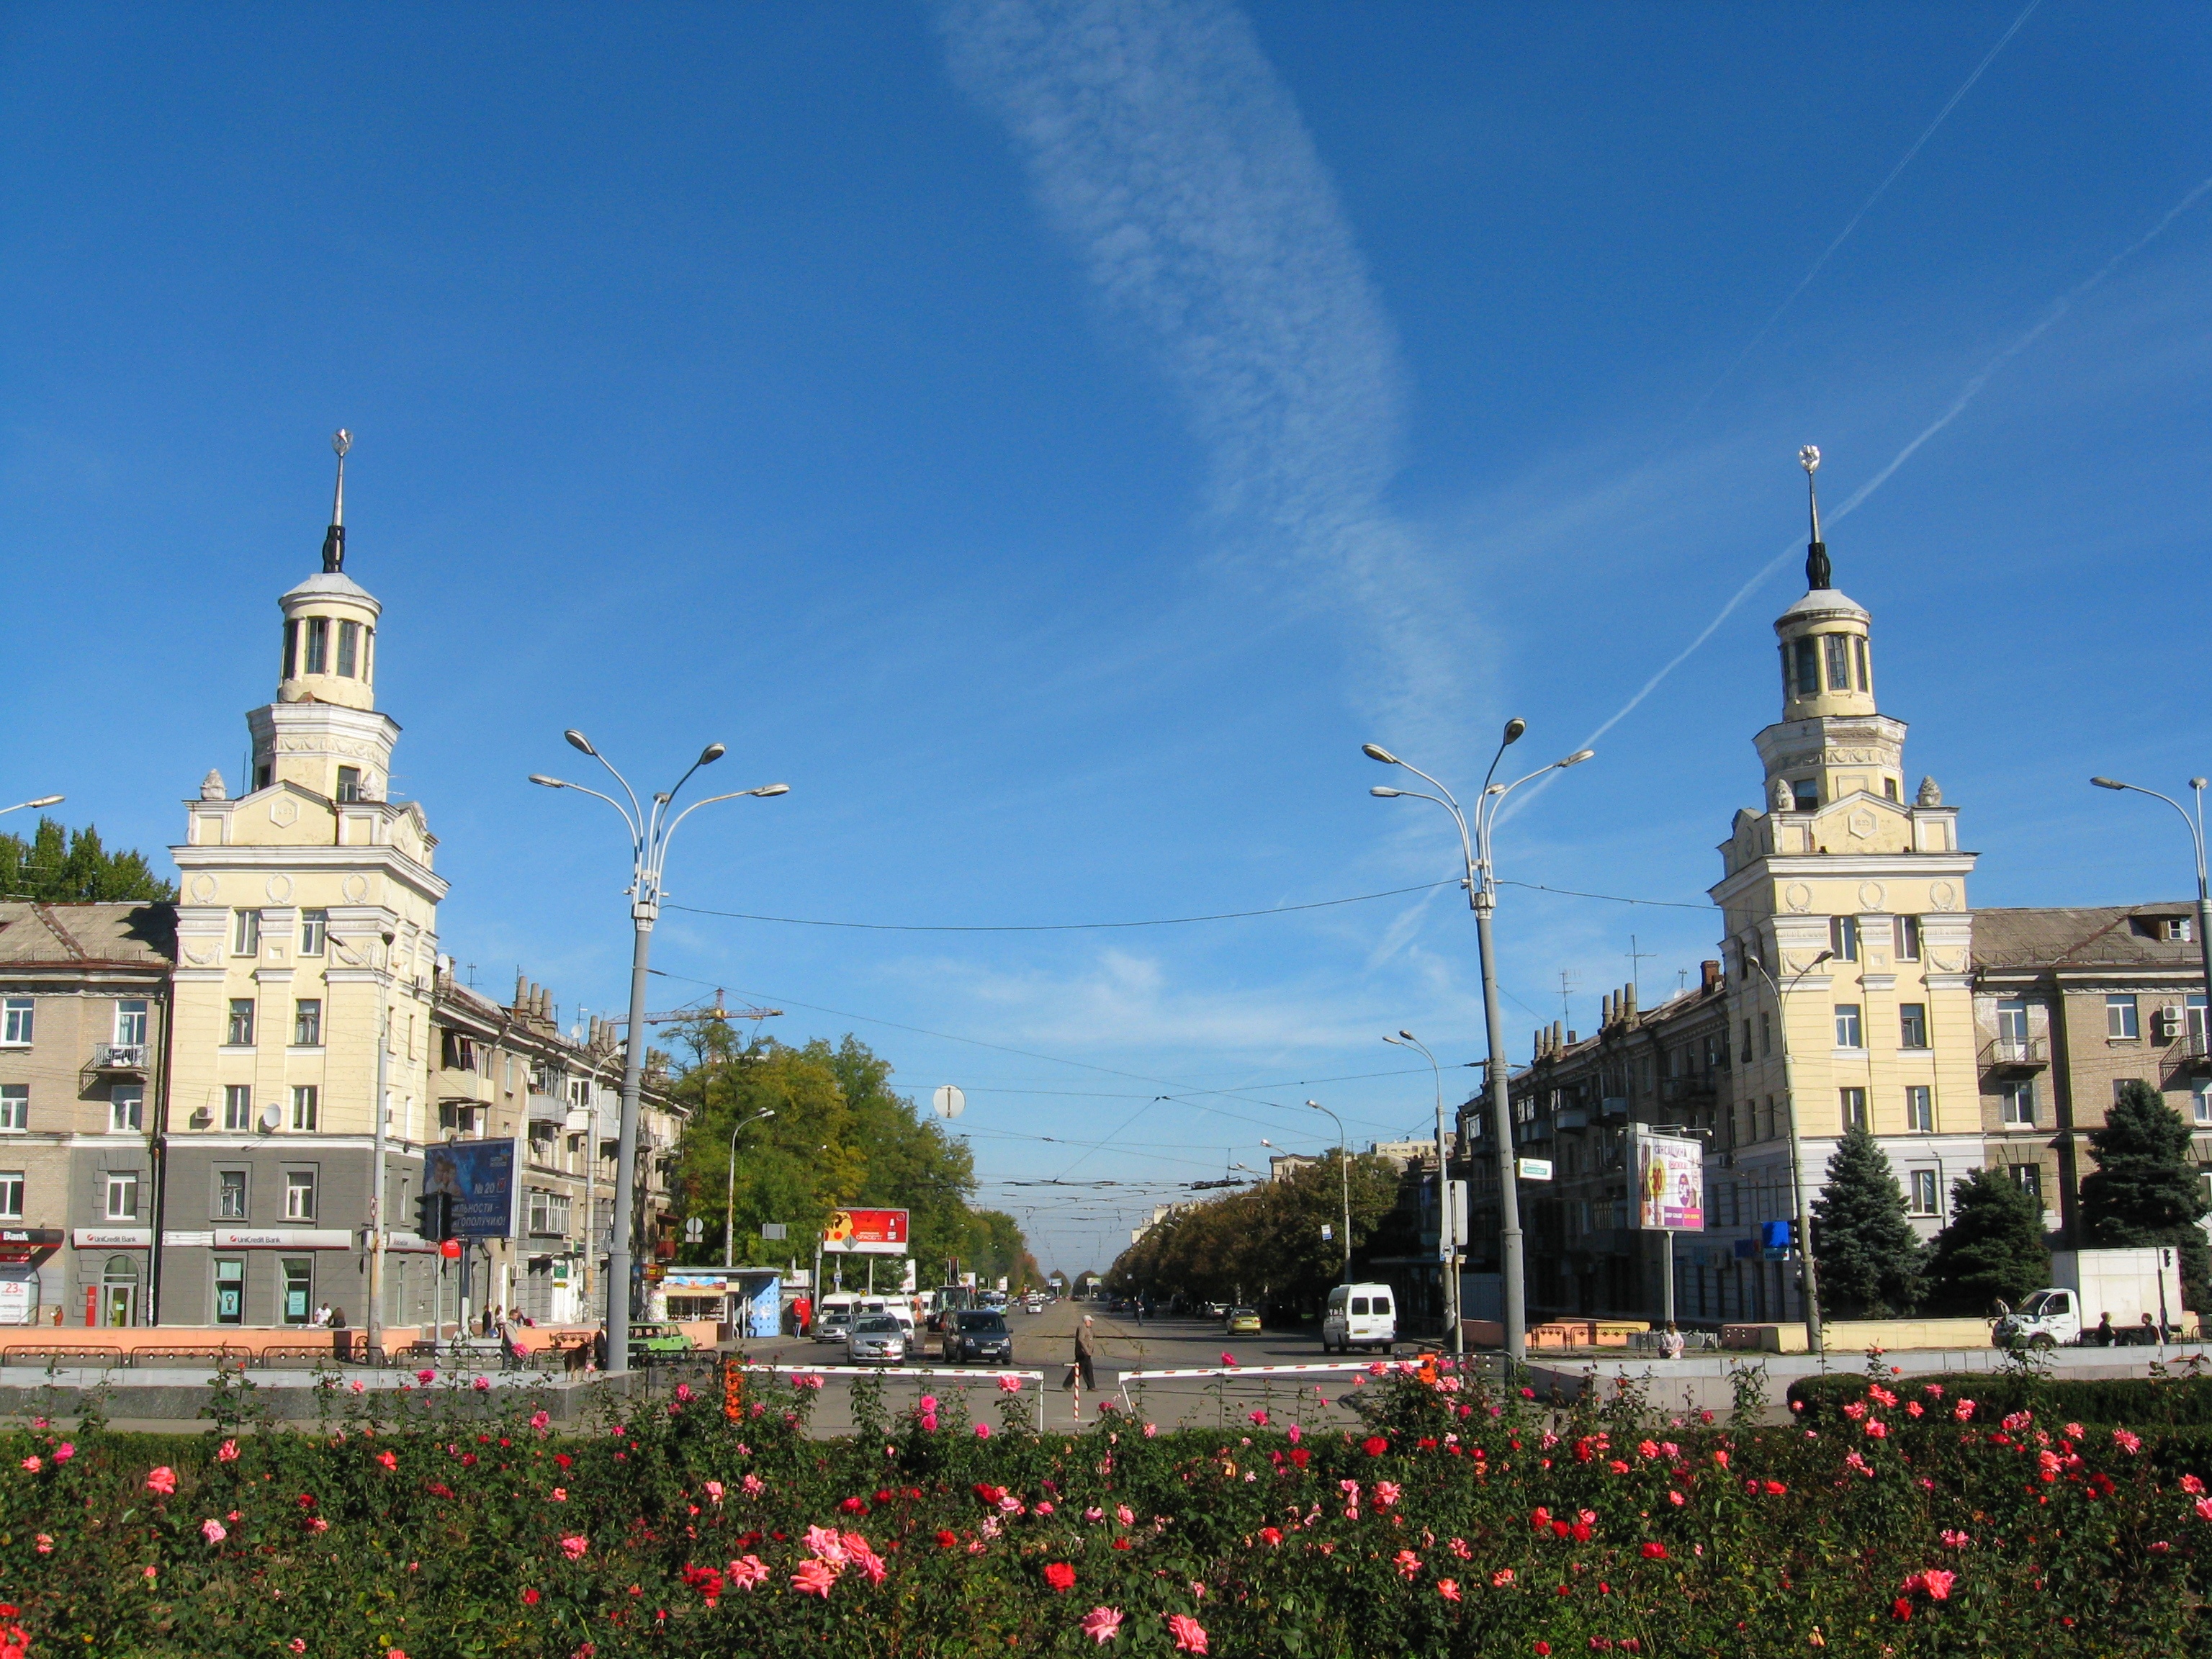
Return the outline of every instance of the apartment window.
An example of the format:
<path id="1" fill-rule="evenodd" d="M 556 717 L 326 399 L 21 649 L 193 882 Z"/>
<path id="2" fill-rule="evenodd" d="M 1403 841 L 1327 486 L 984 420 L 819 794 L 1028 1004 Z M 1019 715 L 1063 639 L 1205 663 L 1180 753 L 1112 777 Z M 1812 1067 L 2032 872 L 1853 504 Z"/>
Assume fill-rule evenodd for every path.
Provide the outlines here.
<path id="1" fill-rule="evenodd" d="M 1753 1040 L 1753 1030 L 1751 1020 L 1747 1017 L 1743 1022 L 1743 1036 L 1741 1051 L 1747 1062 L 1755 1053 Z"/>
<path id="2" fill-rule="evenodd" d="M 2188 1034 L 2201 1053 L 2203 1048 L 2207 1033 L 2207 1000 L 2203 994 L 2188 995 L 2186 1001 L 2186 1020 Z"/>
<path id="3" fill-rule="evenodd" d="M 2039 1209 L 2043 1205 L 2043 1197 L 2040 1165 L 2024 1164 L 2009 1166 L 2011 1177 L 2021 1191 L 2034 1200 Z"/>
<path id="4" fill-rule="evenodd" d="M 1761 1127 L 1759 1139 L 1764 1139 L 1774 1138 L 1778 1132 L 1778 1121 L 1774 1096 L 1767 1095 L 1764 1098 L 1760 1119 Z"/>
<path id="5" fill-rule="evenodd" d="M 2002 1085 L 2000 1089 L 2002 1123 L 2006 1127 L 2033 1127 L 2036 1122 L 2034 1090 L 2032 1079 Z"/>
<path id="6" fill-rule="evenodd" d="M 1840 1089 L 1841 1122 L 1844 1130 L 1869 1127 L 1865 1090 L 1862 1086 Z"/>
<path id="7" fill-rule="evenodd" d="M 350 678 L 356 675 L 360 641 L 360 624 L 351 621 L 343 621 L 339 623 L 336 672 L 340 676 Z"/>
<path id="8" fill-rule="evenodd" d="M 307 620 L 305 663 L 304 672 L 309 674 L 322 674 L 328 671 L 329 638 L 329 623 L 327 618 L 313 617 Z"/>
<path id="9" fill-rule="evenodd" d="M 149 1002 L 142 999 L 124 999 L 117 1003 L 113 1027 L 113 1042 L 119 1046 L 143 1046 L 147 1042 Z"/>
<path id="10" fill-rule="evenodd" d="M 2185 917 L 2161 918 L 2159 924 L 2159 938 L 2166 942 L 2190 942 L 2192 936 L 2192 926 L 2191 919 Z"/>
<path id="11" fill-rule="evenodd" d="M 118 1084 L 112 1086 L 110 1097 L 110 1133 L 132 1133 L 143 1130 L 144 1091 L 143 1086 L 136 1084 Z"/>
<path id="12" fill-rule="evenodd" d="M 1868 642 L 1864 637 L 1854 635 L 1852 639 L 1854 657 L 1856 669 L 1857 688 L 1862 692 L 1870 692 L 1870 678 Z M 1895 786 L 1893 781 L 1890 786 L 1893 799 Z"/>
<path id="13" fill-rule="evenodd" d="M 362 629 L 360 677 L 366 684 L 373 679 L 374 625 L 366 625 Z"/>
<path id="14" fill-rule="evenodd" d="M 285 624 L 283 673 L 282 678 L 287 681 L 295 677 L 298 656 L 298 623 L 296 619 L 288 619 Z"/>
<path id="15" fill-rule="evenodd" d="M 529 1160 L 541 1165 L 550 1165 L 554 1161 L 556 1136 L 552 1125 L 534 1121 L 530 1127 L 529 1145 Z"/>
<path id="16" fill-rule="evenodd" d="M 2137 998 L 2132 994 L 2106 996 L 2107 1039 L 2121 1040 L 2139 1038 L 2138 1006 Z"/>
<path id="17" fill-rule="evenodd" d="M 1910 1171 L 1910 1209 L 1913 1215 L 1932 1217 L 1937 1214 L 1938 1182 L 1937 1173 L 1931 1170 Z"/>
<path id="18" fill-rule="evenodd" d="M 1882 779 L 1883 792 L 1886 798 L 1893 802 L 1900 801 L 1900 797 L 1898 779 L 1886 775 Z"/>
<path id="19" fill-rule="evenodd" d="M 255 1041 L 255 1002 L 251 998 L 230 999 L 226 1044 L 234 1047 L 252 1047 Z"/>
<path id="20" fill-rule="evenodd" d="M 108 1172 L 106 1176 L 106 1218 L 109 1219 L 135 1219 L 137 1214 L 139 1176 L 136 1171 Z"/>
<path id="21" fill-rule="evenodd" d="M 296 1131 L 313 1132 L 317 1127 L 319 1104 L 319 1088 L 315 1085 L 295 1085 L 292 1091 L 291 1128 Z"/>
<path id="22" fill-rule="evenodd" d="M 1899 915 L 1893 919 L 1895 939 L 1895 959 L 1901 962 L 1920 960 L 1922 952 L 1922 937 L 1921 919 L 1916 915 Z"/>
<path id="23" fill-rule="evenodd" d="M 1817 649 L 1811 636 L 1803 636 L 1794 641 L 1795 676 L 1795 693 L 1801 697 L 1816 696 L 1820 690 L 1818 668 Z"/>
<path id="24" fill-rule="evenodd" d="M 1859 958 L 1859 929 L 1857 919 L 1852 916 L 1838 916 L 1831 919 L 1831 950 L 1836 960 L 1842 963 L 1856 963 Z"/>
<path id="25" fill-rule="evenodd" d="M 1795 810 L 1800 812 L 1812 812 L 1818 808 L 1820 799 L 1817 781 L 1802 780 L 1793 782 L 1792 787 Z"/>
<path id="26" fill-rule="evenodd" d="M 1912 1133 L 1932 1133 L 1935 1128 L 1931 1088 L 1927 1085 L 1908 1085 L 1905 1091 L 1905 1115 L 1908 1131 Z"/>
<path id="27" fill-rule="evenodd" d="M 1850 690 L 1849 653 L 1849 636 L 1838 633 L 1822 636 L 1825 641 L 1828 687 L 1831 690 L 1847 691 Z"/>
<path id="28" fill-rule="evenodd" d="M 23 1218 L 25 1177 L 22 1171 L 0 1171 L 0 1219 L 20 1220 Z"/>
<path id="29" fill-rule="evenodd" d="M 28 1127 L 29 1085 L 0 1085 L 0 1131 L 24 1130 Z"/>
<path id="30" fill-rule="evenodd" d="M 2212 1080 L 2198 1079 L 2191 1087 L 2191 1112 L 2193 1121 L 2202 1125 L 2212 1125 Z"/>
<path id="31" fill-rule="evenodd" d="M 325 951 L 328 925 L 328 909 L 303 909 L 301 915 L 300 954 L 303 956 L 322 956 Z"/>
<path id="32" fill-rule="evenodd" d="M 1839 1048 L 1856 1049 L 1863 1047 L 1861 1006 L 1857 1005 L 1834 1004 L 1835 1043 Z"/>
<path id="33" fill-rule="evenodd" d="M 569 1199 L 564 1194 L 540 1190 L 532 1190 L 529 1196 L 527 1230 L 533 1236 L 566 1237 L 569 1218 Z"/>
<path id="34" fill-rule="evenodd" d="M 216 1323 L 219 1325 L 242 1326 L 245 1265 L 243 1259 L 217 1259 L 214 1263 Z"/>
<path id="35" fill-rule="evenodd" d="M 1925 1005 L 1908 1003 L 1899 1006 L 1900 1031 L 1900 1047 L 1908 1049 L 1923 1049 L 1929 1048 L 1927 1016 Z"/>
<path id="36" fill-rule="evenodd" d="M 248 1218 L 248 1174 L 245 1170 L 220 1170 L 216 1173 L 215 1215 L 216 1218 L 244 1220 Z"/>
<path id="37" fill-rule="evenodd" d="M 319 1047 L 322 1041 L 322 1001 L 319 999 L 302 999 L 295 1002 L 294 1030 L 292 1042 L 295 1047 Z"/>
<path id="38" fill-rule="evenodd" d="M 2117 1105 L 2129 1085 L 2145 1082 L 2145 1079 L 2132 1078 L 2115 1078 L 2111 1080 L 2112 1103 Z"/>
<path id="39" fill-rule="evenodd" d="M 34 1004 L 33 999 L 27 997 L 10 997 L 4 1000 L 4 1008 L 0 1008 L 0 1042 L 9 1046 L 27 1046 L 33 1042 L 34 1023 Z"/>
<path id="40" fill-rule="evenodd" d="M 338 769 L 337 799 L 341 802 L 359 802 L 362 798 L 361 787 L 361 771 L 356 768 L 342 766 Z"/>
<path id="41" fill-rule="evenodd" d="M 284 1216 L 287 1220 L 313 1221 L 315 1217 L 316 1176 L 313 1171 L 294 1170 L 286 1172 Z"/>
<path id="42" fill-rule="evenodd" d="M 1772 1050 L 1771 1014 L 1763 1010 L 1759 1016 L 1762 1057 L 1771 1057 Z"/>
<path id="43" fill-rule="evenodd" d="M 242 1131 L 249 1129 L 252 1124 L 251 1086 L 244 1085 L 226 1085 L 224 1091 L 223 1128 L 227 1131 Z"/>
<path id="44" fill-rule="evenodd" d="M 258 910 L 240 909 L 234 915 L 233 952 L 235 956 L 258 956 L 260 949 L 261 928 L 261 913 Z"/>

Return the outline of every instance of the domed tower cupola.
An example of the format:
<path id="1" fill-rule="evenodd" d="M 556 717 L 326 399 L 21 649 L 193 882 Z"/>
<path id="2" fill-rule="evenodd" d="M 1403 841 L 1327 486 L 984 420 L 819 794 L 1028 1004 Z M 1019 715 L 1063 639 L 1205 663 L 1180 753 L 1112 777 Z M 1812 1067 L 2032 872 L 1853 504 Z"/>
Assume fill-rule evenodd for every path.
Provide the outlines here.
<path id="1" fill-rule="evenodd" d="M 280 597 L 284 618 L 282 672 L 277 696 L 279 702 L 313 701 L 365 710 L 373 708 L 376 624 L 381 613 L 380 603 L 344 573 L 343 468 L 352 434 L 341 428 L 331 440 L 337 459 L 332 516 L 324 542 L 322 569 Z"/>
<path id="2" fill-rule="evenodd" d="M 1821 535 L 1817 498 L 1818 448 L 1807 445 L 1798 458 L 1808 476 L 1810 532 L 1806 564 L 1808 592 L 1775 622 L 1781 658 L 1784 721 L 1830 716 L 1872 714 L 1876 709 L 1872 690 L 1869 612 L 1833 586 L 1831 562 Z"/>

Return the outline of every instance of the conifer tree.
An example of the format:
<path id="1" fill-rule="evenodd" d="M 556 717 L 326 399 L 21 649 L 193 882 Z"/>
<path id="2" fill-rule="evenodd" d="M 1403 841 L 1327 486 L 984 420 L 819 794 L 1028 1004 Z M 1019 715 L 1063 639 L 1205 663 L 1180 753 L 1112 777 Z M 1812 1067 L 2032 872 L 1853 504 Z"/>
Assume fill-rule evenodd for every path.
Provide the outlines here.
<path id="1" fill-rule="evenodd" d="M 2209 1209 L 2200 1176 L 2192 1161 L 2191 1128 L 2148 1083 L 2134 1079 L 2124 1083 L 2103 1127 L 2090 1132 L 2087 1137 L 2100 1167 L 2081 1182 L 2083 1240 L 2091 1249 L 2174 1245 L 2179 1249 L 2185 1307 L 2201 1313 L 2212 1311 L 2212 1257 L 2198 1223 Z"/>
<path id="2" fill-rule="evenodd" d="M 1984 1315 L 1997 1297 L 2015 1307 L 2025 1295 L 2051 1283 L 2050 1255 L 2045 1240 L 2044 1212 L 2034 1198 L 1998 1170 L 1978 1170 L 1953 1183 L 1951 1219 L 1934 1241 L 1926 1265 L 1932 1304 L 1942 1311 L 1964 1315 Z"/>
<path id="3" fill-rule="evenodd" d="M 1815 1251 L 1825 1313 L 1843 1317 L 1889 1317 L 1911 1312 L 1921 1297 L 1923 1249 L 1907 1218 L 1907 1201 L 1878 1142 L 1865 1127 L 1855 1125 L 1843 1138 L 1828 1164 L 1825 1186 L 1814 1205 Z"/>
<path id="4" fill-rule="evenodd" d="M 174 888 L 155 875 L 143 855 L 134 851 L 108 853 L 94 827 L 71 832 L 56 820 L 42 816 L 30 840 L 0 832 L 0 898 L 52 902 L 161 902 L 174 898 Z"/>

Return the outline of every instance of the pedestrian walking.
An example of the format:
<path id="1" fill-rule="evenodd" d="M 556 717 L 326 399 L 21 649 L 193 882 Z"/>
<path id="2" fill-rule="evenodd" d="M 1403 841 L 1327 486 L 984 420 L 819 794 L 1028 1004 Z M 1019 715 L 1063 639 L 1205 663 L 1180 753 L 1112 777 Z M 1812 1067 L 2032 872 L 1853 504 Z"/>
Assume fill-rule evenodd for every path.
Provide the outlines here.
<path id="1" fill-rule="evenodd" d="M 1083 1318 L 1076 1334 L 1074 1346 L 1074 1366 L 1079 1376 L 1080 1389 L 1096 1389 L 1095 1370 L 1096 1347 L 1092 1334 L 1093 1318 L 1086 1314 Z"/>
<path id="2" fill-rule="evenodd" d="M 1670 1321 L 1666 1326 L 1659 1345 L 1662 1358 L 1672 1360 L 1681 1358 L 1685 1347 L 1685 1342 L 1675 1324 Z"/>

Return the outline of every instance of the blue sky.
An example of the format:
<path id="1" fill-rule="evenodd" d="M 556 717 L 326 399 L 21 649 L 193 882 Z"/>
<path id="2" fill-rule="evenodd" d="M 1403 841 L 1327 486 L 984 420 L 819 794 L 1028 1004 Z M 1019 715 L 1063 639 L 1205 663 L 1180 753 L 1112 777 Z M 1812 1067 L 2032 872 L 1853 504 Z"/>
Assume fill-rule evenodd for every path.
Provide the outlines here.
<path id="1" fill-rule="evenodd" d="M 349 569 L 386 603 L 380 696 L 405 728 L 398 779 L 440 834 L 447 948 L 498 989 L 521 967 L 573 1010 L 620 1002 L 628 950 L 613 817 L 523 781 L 577 762 L 558 732 L 578 725 L 646 785 L 723 739 L 722 787 L 787 780 L 793 793 L 693 817 L 671 862 L 678 904 L 815 920 L 975 926 L 1133 920 L 1298 904 L 1449 878 L 1456 854 L 1434 808 L 1370 799 L 1371 738 L 1474 790 L 1505 716 L 1527 718 L 1529 766 L 1605 735 L 1502 834 L 1508 878 L 1692 906 L 1639 908 L 1510 890 L 1498 924 L 1512 1054 L 1562 1005 L 1582 1029 L 1639 949 L 1647 1003 L 1713 952 L 1714 846 L 1759 781 L 1749 737 L 1777 713 L 1770 621 L 1802 587 L 1793 553 L 1618 724 L 1608 723 L 1768 564 L 1803 540 L 1800 444 L 1820 444 L 1830 526 L 1838 584 L 1875 612 L 1880 701 L 1913 726 L 1907 761 L 1961 805 L 1980 905 L 2136 901 L 2186 890 L 2186 845 L 2171 813 L 2085 787 L 2094 771 L 2175 789 L 2206 769 L 2203 459 L 2212 329 L 2212 19 L 2199 7 L 2004 3 L 1839 8 L 1106 3 L 1063 9 L 976 0 L 936 8 L 9 8 L 0 24 L 0 647 L 9 665 L 0 797 L 58 791 L 114 841 L 167 846 L 202 773 L 240 770 L 244 713 L 274 689 L 277 592 L 316 566 L 334 426 L 352 428 Z M 1378 1039 L 1408 1025 L 1455 1066 L 1484 1053 L 1470 918 L 1448 888 L 1364 904 L 1182 927 L 1005 934 L 830 930 L 670 912 L 655 945 L 664 1006 L 723 988 L 784 1007 L 783 1037 L 859 1031 L 916 1091 L 959 1081 L 988 1195 L 1023 1210 L 1048 1266 L 1104 1265 L 1134 1212 L 1190 1181 L 1330 1137 L 1310 1096 L 1373 1139 L 1431 1118 L 1431 1081 Z M 1114 1188 L 1000 1187 L 1059 1175 Z"/>

